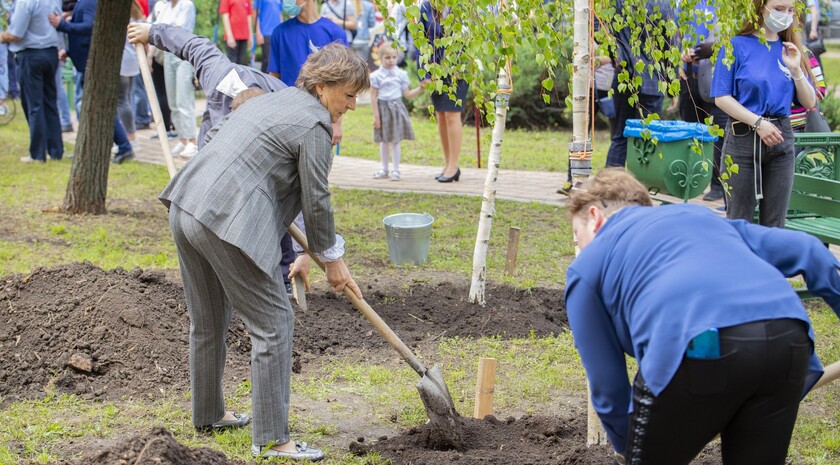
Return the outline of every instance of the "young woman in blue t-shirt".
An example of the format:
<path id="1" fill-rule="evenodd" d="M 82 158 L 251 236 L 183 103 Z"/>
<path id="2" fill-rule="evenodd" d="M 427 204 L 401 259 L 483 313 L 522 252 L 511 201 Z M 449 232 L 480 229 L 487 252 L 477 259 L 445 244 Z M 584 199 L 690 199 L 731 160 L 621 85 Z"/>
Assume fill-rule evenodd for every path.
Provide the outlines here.
<path id="1" fill-rule="evenodd" d="M 728 218 L 752 221 L 757 201 L 760 209 L 759 221 L 761 225 L 783 227 L 792 186 L 794 169 L 794 139 L 789 120 L 794 99 L 807 108 L 813 108 L 816 102 L 812 73 L 801 49 L 801 39 L 797 31 L 799 27 L 793 0 L 755 0 L 757 24 L 749 18 L 739 34 L 732 38 L 729 47 L 735 60 L 730 67 L 722 62 L 726 54 L 721 50 L 715 70 L 711 94 L 719 108 L 732 117 L 726 128 L 723 151 L 738 167 L 737 172 L 730 172 L 729 182 L 731 197 L 728 203 L 727 214 Z M 727 172 L 724 162 L 720 172 Z"/>

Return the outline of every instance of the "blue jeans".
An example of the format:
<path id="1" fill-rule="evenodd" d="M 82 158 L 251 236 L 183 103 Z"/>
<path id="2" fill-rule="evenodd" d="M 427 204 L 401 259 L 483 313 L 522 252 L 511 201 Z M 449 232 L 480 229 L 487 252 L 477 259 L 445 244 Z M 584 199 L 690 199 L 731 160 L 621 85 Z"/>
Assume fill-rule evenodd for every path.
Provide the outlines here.
<path id="1" fill-rule="evenodd" d="M 57 47 L 51 47 L 44 49 L 24 49 L 16 54 L 16 68 L 18 80 L 21 84 L 21 101 L 30 130 L 30 137 L 29 154 L 34 160 L 45 161 L 47 152 L 53 160 L 61 160 L 64 150 L 62 141 L 60 120 L 57 108 L 57 93 L 55 83 L 55 74 L 58 66 Z"/>
<path id="2" fill-rule="evenodd" d="M 7 97 L 9 85 L 9 70 L 7 65 L 8 57 L 8 48 L 7 44 L 0 44 L 0 100 L 5 100 Z"/>
<path id="3" fill-rule="evenodd" d="M 62 62 L 59 62 L 59 66 L 57 70 L 55 79 L 57 91 L 57 104 L 62 127 L 70 126 L 72 123 L 68 98 L 62 82 Z"/>
<path id="4" fill-rule="evenodd" d="M 152 124 L 152 117 L 148 99 L 143 80 L 138 76 L 134 81 L 132 92 L 132 97 L 134 108 L 135 120 L 135 124 L 142 125 Z"/>
<path id="5" fill-rule="evenodd" d="M 132 148 L 124 127 L 115 113 L 114 120 L 114 129 L 113 138 L 114 142 L 118 147 L 118 154 L 132 152 Z M 77 88 L 76 92 L 77 98 L 77 113 L 81 108 L 81 95 L 83 95 L 83 89 L 85 77 L 85 72 L 77 72 Z"/>
<path id="6" fill-rule="evenodd" d="M 661 113 L 662 105 L 664 98 L 662 95 L 654 95 L 638 94 L 638 101 L 635 107 L 630 105 L 628 100 L 630 96 L 629 92 L 618 92 L 618 74 L 617 72 L 612 85 L 614 92 L 613 98 L 616 111 L 615 123 L 612 130 L 612 141 L 608 153 L 606 163 L 606 167 L 624 167 L 627 154 L 627 139 L 623 134 L 627 120 L 642 118 L 651 113 Z"/>

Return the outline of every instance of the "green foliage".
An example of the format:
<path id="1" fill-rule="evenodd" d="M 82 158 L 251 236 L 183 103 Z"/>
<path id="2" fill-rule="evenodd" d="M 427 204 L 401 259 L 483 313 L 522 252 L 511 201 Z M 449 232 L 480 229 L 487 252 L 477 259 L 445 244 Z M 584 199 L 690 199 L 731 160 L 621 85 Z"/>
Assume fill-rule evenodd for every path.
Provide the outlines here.
<path id="1" fill-rule="evenodd" d="M 833 131 L 840 128 L 840 99 L 834 93 L 829 93 L 824 99 L 819 102 L 820 108 L 824 115 L 829 126 Z"/>
<path id="2" fill-rule="evenodd" d="M 218 15 L 217 11 L 219 0 L 193 0 L 196 10 L 196 21 L 194 31 L 196 35 L 204 36 L 213 39 L 214 27 L 218 21 L 220 29 L 221 27 L 221 21 Z M 217 45 L 223 45 L 223 33 L 219 31 Z"/>

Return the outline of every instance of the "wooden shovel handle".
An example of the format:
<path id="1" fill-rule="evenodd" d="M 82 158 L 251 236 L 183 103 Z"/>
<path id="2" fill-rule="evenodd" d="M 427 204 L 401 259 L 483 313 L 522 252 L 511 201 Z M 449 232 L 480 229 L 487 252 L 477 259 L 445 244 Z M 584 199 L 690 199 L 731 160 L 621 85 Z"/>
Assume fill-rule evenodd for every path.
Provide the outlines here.
<path id="1" fill-rule="evenodd" d="M 369 305 L 364 299 L 360 299 L 349 287 L 345 287 L 343 293 L 383 336 L 386 340 L 420 376 L 424 376 L 426 372 L 426 368 L 413 353 L 400 339 L 393 331 Z M 290 224 L 288 231 L 297 243 L 298 242 L 315 263 L 323 270 L 325 270 L 325 266 L 310 250 L 305 236 L 295 224 Z"/>
<path id="2" fill-rule="evenodd" d="M 812 387 L 812 391 L 829 383 L 839 378 L 840 378 L 840 361 L 838 361 L 824 368 L 824 373 L 814 386 Z"/>
<path id="3" fill-rule="evenodd" d="M 141 73 L 153 116 L 154 122 L 164 155 L 170 178 L 174 177 L 177 171 L 168 141 L 167 132 L 163 121 L 162 114 L 155 90 L 145 49 L 142 43 L 135 44 Z"/>

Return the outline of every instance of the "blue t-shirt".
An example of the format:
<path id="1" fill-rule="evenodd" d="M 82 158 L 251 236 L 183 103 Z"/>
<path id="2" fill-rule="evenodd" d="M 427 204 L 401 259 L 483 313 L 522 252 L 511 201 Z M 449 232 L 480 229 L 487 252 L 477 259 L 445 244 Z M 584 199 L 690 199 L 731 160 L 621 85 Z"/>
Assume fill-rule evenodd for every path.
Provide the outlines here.
<path id="1" fill-rule="evenodd" d="M 840 317 L 840 263 L 816 238 L 804 233 L 755 225 L 742 220 L 725 220 L 703 207 L 692 205 L 673 205 L 662 207 L 626 207 L 613 214 L 567 270 L 566 303 L 570 327 L 591 387 L 591 398 L 615 451 L 624 452 L 632 397 L 624 354 L 637 358 L 641 374 L 654 395 L 658 395 L 667 387 L 680 365 L 690 340 L 710 328 L 723 328 L 766 319 L 791 318 L 810 323 L 807 311 L 785 277 L 802 274 L 810 291 L 821 296 Z M 809 389 L 822 373 L 822 368 L 813 351 L 804 388 Z"/>
<path id="2" fill-rule="evenodd" d="M 275 28 L 281 23 L 281 0 L 256 0 L 254 3 L 254 10 L 258 12 L 258 18 L 260 25 L 260 31 L 264 37 L 270 37 Z"/>
<path id="3" fill-rule="evenodd" d="M 725 46 L 720 50 L 713 77 L 711 92 L 712 97 L 731 95 L 747 109 L 758 115 L 784 117 L 790 116 L 791 108 L 795 95 L 795 84 L 789 70 L 782 60 L 782 40 L 768 41 L 769 49 L 755 35 L 735 35 L 730 41 L 733 49 L 734 61 L 731 68 L 722 63 L 725 53 Z"/>
<path id="4" fill-rule="evenodd" d="M 327 19 L 321 18 L 313 24 L 302 23 L 295 17 L 282 22 L 273 32 L 271 38 L 268 72 L 278 72 L 282 81 L 289 86 L 294 86 L 302 66 L 309 55 L 318 51 L 321 47 L 337 41 L 349 47 L 344 29 Z"/>

